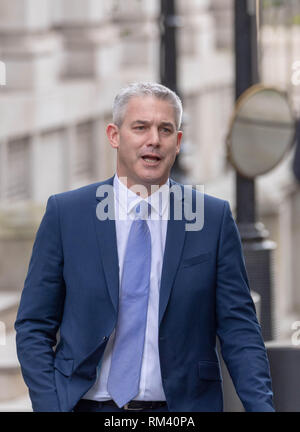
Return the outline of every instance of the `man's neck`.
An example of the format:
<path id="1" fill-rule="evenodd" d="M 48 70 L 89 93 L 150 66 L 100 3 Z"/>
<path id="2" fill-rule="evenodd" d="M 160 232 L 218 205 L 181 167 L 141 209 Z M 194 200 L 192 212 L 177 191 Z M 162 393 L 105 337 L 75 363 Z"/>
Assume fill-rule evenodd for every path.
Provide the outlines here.
<path id="1" fill-rule="evenodd" d="M 158 185 L 154 184 L 138 184 L 128 182 L 128 178 L 127 177 L 123 177 L 116 174 L 118 179 L 122 184 L 133 192 L 145 199 L 154 193 L 160 188 L 164 185 L 169 184 L 169 180 L 168 179 L 163 183 Z"/>

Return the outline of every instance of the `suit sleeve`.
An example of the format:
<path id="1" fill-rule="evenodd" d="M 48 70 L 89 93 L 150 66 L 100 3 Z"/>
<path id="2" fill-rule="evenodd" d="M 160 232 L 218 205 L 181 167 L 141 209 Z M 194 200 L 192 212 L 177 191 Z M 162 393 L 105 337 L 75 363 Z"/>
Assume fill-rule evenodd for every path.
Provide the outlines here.
<path id="1" fill-rule="evenodd" d="M 259 324 L 257 320 L 254 303 L 251 296 L 242 250 L 240 238 L 237 227 L 233 219 L 230 209 L 229 204 L 225 201 L 219 244 L 217 277 L 216 300 L 217 332 L 220 342 L 222 355 L 237 391 L 246 411 L 274 411 L 273 407 L 271 382 L 269 364 Z"/>
<path id="2" fill-rule="evenodd" d="M 28 388 L 34 411 L 60 411 L 59 403 L 56 390 L 54 371 L 54 352 L 53 348 L 57 341 L 56 337 L 62 317 L 65 293 L 65 287 L 63 277 L 63 256 L 61 240 L 58 209 L 55 195 L 48 199 L 46 211 L 36 235 L 28 270 L 15 323 L 17 352 L 24 380 Z"/>

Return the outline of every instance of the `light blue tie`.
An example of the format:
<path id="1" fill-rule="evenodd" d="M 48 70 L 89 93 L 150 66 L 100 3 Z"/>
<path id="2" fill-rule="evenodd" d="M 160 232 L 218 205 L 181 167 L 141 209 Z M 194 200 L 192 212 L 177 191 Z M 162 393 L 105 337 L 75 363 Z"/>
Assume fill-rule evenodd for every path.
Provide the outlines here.
<path id="1" fill-rule="evenodd" d="M 131 400 L 138 394 L 144 344 L 150 282 L 151 260 L 151 237 L 147 222 L 145 219 L 148 208 L 148 204 L 143 200 L 136 208 L 136 217 L 132 223 L 129 234 L 125 254 L 120 296 L 118 318 L 112 355 L 111 366 L 108 381 L 108 390 L 112 398 L 120 408 Z"/>

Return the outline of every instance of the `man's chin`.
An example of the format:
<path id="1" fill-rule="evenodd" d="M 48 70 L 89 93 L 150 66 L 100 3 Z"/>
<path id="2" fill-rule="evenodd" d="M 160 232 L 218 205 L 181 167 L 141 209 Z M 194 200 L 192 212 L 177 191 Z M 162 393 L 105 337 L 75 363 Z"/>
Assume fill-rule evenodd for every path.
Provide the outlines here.
<path id="1" fill-rule="evenodd" d="M 146 176 L 141 179 L 141 184 L 147 187 L 150 186 L 160 186 L 165 183 L 166 183 L 168 177 L 149 176 Z"/>

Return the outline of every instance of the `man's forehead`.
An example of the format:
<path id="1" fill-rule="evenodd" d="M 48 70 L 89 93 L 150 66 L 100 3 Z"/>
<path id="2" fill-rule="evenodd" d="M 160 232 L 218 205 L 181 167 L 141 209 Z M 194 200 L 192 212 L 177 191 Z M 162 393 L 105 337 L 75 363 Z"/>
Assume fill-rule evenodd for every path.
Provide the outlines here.
<path id="1" fill-rule="evenodd" d="M 143 119 L 147 120 L 147 115 L 154 114 L 158 114 L 159 109 L 167 116 L 166 120 L 170 121 L 171 119 L 175 124 L 175 110 L 173 106 L 169 101 L 150 95 L 146 95 L 144 96 L 134 96 L 129 100 L 127 105 L 125 109 L 124 116 L 134 117 L 138 116 L 139 119 L 142 119 L 144 114 L 145 118 Z"/>

